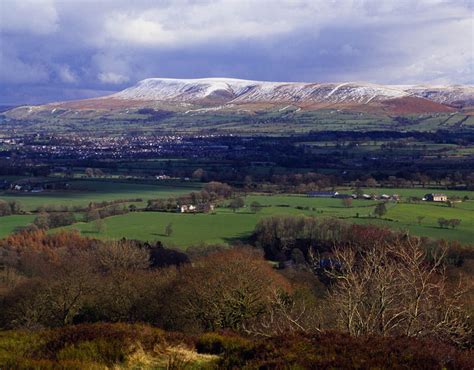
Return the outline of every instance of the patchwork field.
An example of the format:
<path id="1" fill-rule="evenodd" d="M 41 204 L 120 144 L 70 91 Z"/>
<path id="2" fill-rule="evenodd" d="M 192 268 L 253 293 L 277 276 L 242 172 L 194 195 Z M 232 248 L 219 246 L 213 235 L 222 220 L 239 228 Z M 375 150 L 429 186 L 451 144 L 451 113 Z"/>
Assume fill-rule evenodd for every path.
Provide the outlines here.
<path id="1" fill-rule="evenodd" d="M 146 212 L 130 213 L 126 215 L 110 217 L 104 220 L 105 226 L 99 233 L 92 223 L 78 223 L 69 227 L 77 229 L 86 235 L 103 238 L 119 238 L 124 237 L 149 241 L 160 240 L 169 246 L 184 248 L 193 245 L 222 243 L 227 244 L 238 239 L 244 239 L 250 235 L 259 219 L 273 215 L 294 214 L 302 214 L 328 218 L 333 217 L 355 223 L 383 225 L 392 228 L 405 230 L 416 235 L 432 237 L 438 239 L 457 240 L 464 243 L 471 243 L 474 239 L 474 201 L 459 203 L 453 209 L 444 204 L 424 203 L 387 203 L 387 214 L 380 218 L 374 218 L 373 213 L 377 201 L 354 200 L 351 207 L 345 207 L 340 199 L 320 199 L 297 196 L 280 195 L 276 196 L 260 195 L 252 195 L 245 198 L 246 207 L 234 212 L 227 208 L 217 208 L 215 214 L 189 214 Z M 458 218 L 462 223 L 455 229 L 440 228 L 437 221 L 440 217 L 447 218 Z M 256 200 L 264 206 L 259 213 L 250 212 L 249 205 Z M 165 236 L 165 228 L 170 222 L 174 232 L 169 236 Z M 425 216 L 420 222 L 418 216 Z"/>
<path id="2" fill-rule="evenodd" d="M 463 243 L 472 243 L 474 239 L 474 200 L 468 200 L 450 207 L 445 204 L 423 202 L 415 203 L 405 203 L 406 196 L 420 197 L 429 192 L 429 189 L 363 189 L 366 193 L 389 194 L 397 193 L 403 197 L 401 202 L 387 202 L 387 214 L 378 219 L 372 214 L 378 201 L 368 200 L 353 200 L 351 207 L 346 207 L 340 199 L 324 198 L 311 198 L 300 195 L 250 195 L 245 198 L 245 206 L 235 212 L 228 208 L 226 203 L 220 204 L 213 214 L 187 214 L 152 212 L 136 212 L 105 218 L 100 229 L 93 223 L 79 222 L 66 228 L 76 229 L 85 235 L 102 238 L 127 238 L 151 241 L 160 240 L 167 245 L 179 248 L 203 244 L 228 244 L 239 239 L 244 239 L 250 236 L 259 219 L 273 215 L 302 214 L 325 218 L 336 218 L 355 223 L 383 225 L 392 228 L 405 230 L 416 235 L 432 237 L 438 239 L 458 240 Z M 142 207 L 147 199 L 188 193 L 197 188 L 190 184 L 182 187 L 142 185 L 141 184 L 94 182 L 95 192 L 78 192 L 54 194 L 31 194 L 22 196 L 2 195 L 0 198 L 19 200 L 27 210 L 32 210 L 44 204 L 67 205 L 84 205 L 91 201 L 98 201 L 131 198 L 142 198 L 144 202 L 136 204 Z M 8 235 L 18 227 L 27 225 L 35 219 L 34 214 L 0 217 L 0 238 Z M 438 218 L 455 219 L 461 220 L 461 224 L 455 228 L 439 228 Z M 450 196 L 474 198 L 474 192 L 454 191 L 442 191 Z M 258 202 L 263 206 L 260 212 L 254 213 L 250 210 L 251 202 Z M 170 236 L 166 236 L 165 229 L 171 223 L 173 231 Z M 76 219 L 81 220 L 83 215 L 77 214 Z M 87 181 L 77 183 L 86 186 Z"/>
<path id="3" fill-rule="evenodd" d="M 0 192 L 0 198 L 6 201 L 15 200 L 20 202 L 23 208 L 28 211 L 32 211 L 41 206 L 52 205 L 82 206 L 93 202 L 110 201 L 124 199 L 135 199 L 140 198 L 144 200 L 140 205 L 144 205 L 148 199 L 173 196 L 189 193 L 200 188 L 200 184 L 190 183 L 172 183 L 164 185 L 153 185 L 122 182 L 93 180 L 90 181 L 84 180 L 78 181 L 71 181 L 71 190 L 65 191 L 60 191 L 36 193 L 4 192 Z"/>

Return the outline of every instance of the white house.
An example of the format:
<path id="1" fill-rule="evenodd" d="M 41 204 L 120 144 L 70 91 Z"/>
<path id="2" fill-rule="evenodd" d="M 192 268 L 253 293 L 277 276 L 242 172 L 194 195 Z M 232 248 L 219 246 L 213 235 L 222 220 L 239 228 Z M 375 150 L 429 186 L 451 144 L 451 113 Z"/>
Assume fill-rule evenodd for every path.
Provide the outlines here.
<path id="1" fill-rule="evenodd" d="M 191 204 L 189 205 L 182 205 L 178 207 L 178 211 L 182 213 L 196 212 L 197 207 Z"/>

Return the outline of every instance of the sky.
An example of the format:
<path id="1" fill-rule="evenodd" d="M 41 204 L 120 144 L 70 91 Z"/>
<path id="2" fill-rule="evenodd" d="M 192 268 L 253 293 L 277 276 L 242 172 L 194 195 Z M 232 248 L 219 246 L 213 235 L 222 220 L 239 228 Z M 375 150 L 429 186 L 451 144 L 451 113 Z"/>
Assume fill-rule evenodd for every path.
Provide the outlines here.
<path id="1" fill-rule="evenodd" d="M 275 81 L 329 82 L 363 81 L 385 84 L 474 84 L 474 0 L 170 0 L 0 0 L 0 105 L 35 104 L 100 96 L 129 87 L 141 79 L 153 77 L 186 78 L 222 77 Z"/>

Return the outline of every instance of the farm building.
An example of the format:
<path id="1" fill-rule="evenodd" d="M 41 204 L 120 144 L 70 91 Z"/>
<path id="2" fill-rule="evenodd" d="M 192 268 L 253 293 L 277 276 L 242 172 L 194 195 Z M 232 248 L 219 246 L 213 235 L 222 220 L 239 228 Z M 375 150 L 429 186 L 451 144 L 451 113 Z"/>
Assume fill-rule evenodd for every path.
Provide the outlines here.
<path id="1" fill-rule="evenodd" d="M 197 210 L 196 206 L 192 205 L 182 205 L 178 207 L 178 211 L 182 213 L 185 213 L 196 212 Z"/>
<path id="2" fill-rule="evenodd" d="M 193 205 L 193 204 L 186 205 L 182 205 L 177 207 L 177 212 L 182 213 L 206 213 L 214 211 L 215 207 L 213 204 L 206 203 L 206 204 Z"/>
<path id="3" fill-rule="evenodd" d="M 429 194 L 426 194 L 423 199 L 427 201 L 438 202 L 446 202 L 448 199 L 447 195 L 443 194 L 438 194 L 433 193 Z"/>

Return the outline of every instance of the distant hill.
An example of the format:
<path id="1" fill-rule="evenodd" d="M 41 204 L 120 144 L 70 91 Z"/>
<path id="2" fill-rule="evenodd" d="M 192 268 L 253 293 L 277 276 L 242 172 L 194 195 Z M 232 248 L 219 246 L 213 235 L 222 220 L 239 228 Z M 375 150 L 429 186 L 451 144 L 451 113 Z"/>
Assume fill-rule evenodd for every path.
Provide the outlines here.
<path id="1" fill-rule="evenodd" d="M 466 85 L 433 86 L 423 85 L 382 85 L 367 83 L 348 82 L 342 83 L 300 83 L 253 81 L 225 78 L 181 79 L 151 78 L 140 81 L 135 85 L 114 94 L 98 98 L 55 103 L 37 106 L 23 106 L 5 112 L 5 117 L 17 119 L 81 118 L 119 115 L 122 120 L 148 110 L 175 113 L 182 115 L 216 112 L 221 113 L 244 112 L 249 114 L 270 110 L 282 115 L 288 111 L 299 112 L 333 109 L 344 111 L 391 115 L 406 115 L 424 113 L 449 113 L 467 109 L 474 106 L 474 86 Z"/>

